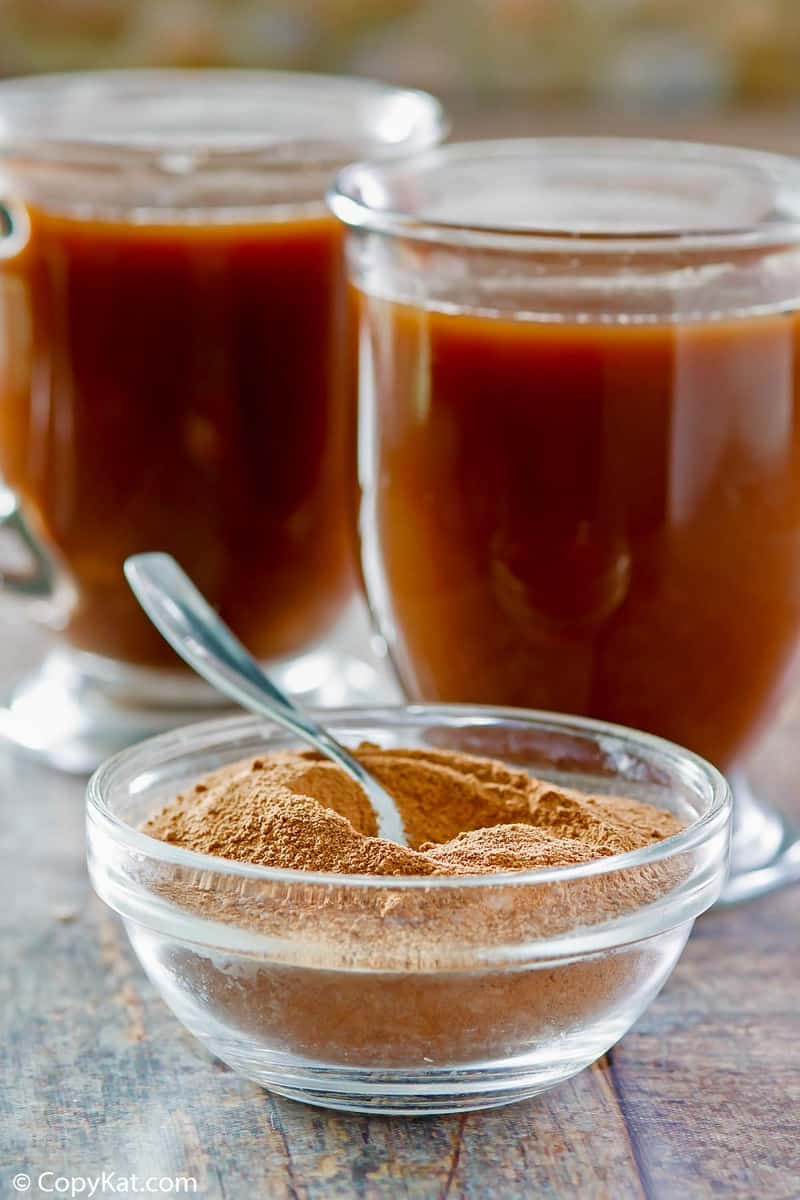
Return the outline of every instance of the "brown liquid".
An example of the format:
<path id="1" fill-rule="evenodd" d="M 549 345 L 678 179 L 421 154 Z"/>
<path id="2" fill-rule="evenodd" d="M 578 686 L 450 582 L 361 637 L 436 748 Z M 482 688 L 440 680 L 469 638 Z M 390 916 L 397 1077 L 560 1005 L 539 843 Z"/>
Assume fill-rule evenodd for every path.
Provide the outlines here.
<path id="1" fill-rule="evenodd" d="M 136 225 L 119 221 L 73 219 L 32 211 L 30 243 L 2 273 L 6 353 L 0 366 L 0 472 L 22 498 L 28 516 L 65 566 L 76 587 L 77 601 L 66 632 L 74 645 L 96 653 L 144 664 L 175 666 L 172 653 L 139 610 L 120 572 L 125 556 L 159 548 L 175 555 L 255 654 L 267 659 L 297 652 L 326 631 L 353 585 L 347 521 L 350 481 L 346 447 L 351 427 L 352 379 L 346 369 L 339 230 L 326 216 L 278 223 Z"/>
<path id="2" fill-rule="evenodd" d="M 589 714 L 655 732 L 691 746 L 724 766 L 735 758 L 770 714 L 800 637 L 800 363 L 794 315 L 640 327 L 560 325 L 428 312 L 365 297 L 363 318 L 371 330 L 380 445 L 373 519 L 379 555 L 373 579 L 385 594 L 393 656 L 411 696 L 419 699 L 503 703 Z"/>

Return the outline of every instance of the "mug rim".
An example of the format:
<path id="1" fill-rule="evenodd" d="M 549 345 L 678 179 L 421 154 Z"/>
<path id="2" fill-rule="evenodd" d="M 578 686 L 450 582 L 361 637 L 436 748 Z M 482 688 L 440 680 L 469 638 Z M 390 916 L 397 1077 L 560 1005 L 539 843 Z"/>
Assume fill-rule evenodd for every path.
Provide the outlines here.
<path id="1" fill-rule="evenodd" d="M 577 227 L 544 225 L 449 219 L 415 212 L 413 203 L 383 205 L 364 197 L 360 181 L 377 197 L 397 163 L 362 160 L 348 164 L 338 172 L 326 196 L 329 209 L 349 229 L 415 241 L 432 242 L 445 248 L 562 254 L 586 253 L 604 258 L 652 253 L 660 256 L 713 251 L 758 249 L 800 240 L 800 199 L 797 204 L 797 216 L 762 220 L 719 228 L 623 228 L 608 232 Z M 649 155 L 665 166 L 675 163 L 734 167 L 739 166 L 759 170 L 778 192 L 778 184 L 800 198 L 800 163 L 791 156 L 737 146 L 659 138 L 586 136 L 574 137 L 522 137 L 451 143 L 432 147 L 400 166 L 418 180 L 428 171 L 445 181 L 448 168 L 475 167 L 487 171 L 501 159 L 531 163 L 532 157 L 573 157 L 576 161 L 597 156 L 611 163 L 616 158 Z M 417 194 L 412 186 L 405 191 L 413 198 Z"/>
<path id="2" fill-rule="evenodd" d="M 450 126 L 441 101 L 427 91 L 364 77 L 294 71 L 211 68 L 137 68 L 81 71 L 12 77 L 0 81 L 0 161 L 30 155 L 40 161 L 104 166 L 112 158 L 134 161 L 174 157 L 176 171 L 188 169 L 179 159 L 196 160 L 205 168 L 217 162 L 223 165 L 257 157 L 260 170 L 277 155 L 282 171 L 293 165 L 291 153 L 308 147 L 298 165 L 342 166 L 344 147 L 353 157 L 366 156 L 379 160 L 387 155 L 420 153 L 443 139 Z M 98 107 L 115 99 L 135 104 L 154 100 L 165 91 L 185 105 L 189 94 L 208 107 L 215 91 L 232 97 L 252 90 L 252 100 L 262 114 L 245 137 L 237 128 L 203 133 L 189 141 L 170 139 L 169 131 L 131 134 L 87 130 L 87 105 Z M 337 101 L 369 101 L 366 128 L 336 137 L 316 120 L 300 133 L 287 131 L 283 136 L 268 103 L 269 95 L 324 105 L 326 112 L 336 114 Z M 51 117 L 40 126 L 37 104 L 63 102 L 71 98 L 85 105 L 71 120 L 80 119 L 80 127 L 72 130 L 66 117 L 61 131 Z M 395 112 L 377 113 L 381 101 L 395 105 Z M 195 133 L 197 123 L 194 114 L 182 133 Z"/>

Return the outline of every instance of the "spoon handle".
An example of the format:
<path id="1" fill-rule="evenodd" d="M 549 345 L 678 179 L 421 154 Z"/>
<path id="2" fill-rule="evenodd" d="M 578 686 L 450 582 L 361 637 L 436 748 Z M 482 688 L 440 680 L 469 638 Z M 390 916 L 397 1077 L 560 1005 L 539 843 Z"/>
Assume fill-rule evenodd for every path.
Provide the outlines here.
<path id="1" fill-rule="evenodd" d="M 220 618 L 176 561 L 166 553 L 145 553 L 129 557 L 124 564 L 126 578 L 140 605 L 167 642 L 199 675 L 236 702 L 280 724 L 321 750 L 361 785 L 373 803 L 381 836 L 405 844 L 404 830 L 393 801 L 353 756 L 306 712 L 296 707 L 287 695 L 278 688 Z"/>

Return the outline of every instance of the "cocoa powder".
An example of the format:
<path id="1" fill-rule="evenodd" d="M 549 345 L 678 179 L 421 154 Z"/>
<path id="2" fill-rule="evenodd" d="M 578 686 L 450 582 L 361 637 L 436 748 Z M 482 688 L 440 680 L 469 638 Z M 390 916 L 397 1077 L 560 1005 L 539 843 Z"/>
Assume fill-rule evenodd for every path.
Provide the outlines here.
<path id="1" fill-rule="evenodd" d="M 376 837 L 376 820 L 365 794 L 339 767 L 313 751 L 284 751 L 219 769 L 179 796 L 145 823 L 144 832 L 188 849 L 263 866 L 351 874 L 408 875 L 471 874 L 574 864 L 637 848 L 679 831 L 680 823 L 672 814 L 631 799 L 587 795 L 555 787 L 496 761 L 453 752 L 412 749 L 386 750 L 364 743 L 355 755 L 394 797 L 405 828 L 408 847 Z"/>

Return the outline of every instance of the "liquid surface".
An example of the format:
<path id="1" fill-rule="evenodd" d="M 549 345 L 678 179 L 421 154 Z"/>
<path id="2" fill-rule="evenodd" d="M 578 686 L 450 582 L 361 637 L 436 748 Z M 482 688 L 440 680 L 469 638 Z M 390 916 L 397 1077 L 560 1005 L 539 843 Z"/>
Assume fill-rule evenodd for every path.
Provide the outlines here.
<path id="1" fill-rule="evenodd" d="M 21 497 L 30 520 L 64 566 L 78 596 L 66 630 L 73 643 L 84 650 L 138 663 L 174 666 L 178 662 L 139 609 L 120 572 L 126 555 L 155 548 L 172 553 L 256 655 L 268 659 L 294 653 L 319 637 L 332 624 L 352 585 L 346 520 L 351 479 L 345 447 L 352 424 L 352 388 L 341 285 L 340 234 L 332 218 L 217 225 L 154 225 L 74 219 L 32 211 L 30 242 L 2 271 L 4 343 L 0 380 L 0 472 Z"/>
<path id="2" fill-rule="evenodd" d="M 371 366 L 364 388 L 374 391 L 377 434 L 362 511 L 368 584 L 403 682 L 414 699 L 498 703 L 589 714 L 667 736 L 726 766 L 739 756 L 774 709 L 800 638 L 800 448 L 797 320 L 793 315 L 640 327 L 550 324 L 428 311 L 365 295 L 361 307 Z"/>

